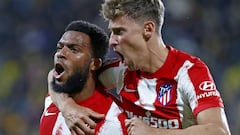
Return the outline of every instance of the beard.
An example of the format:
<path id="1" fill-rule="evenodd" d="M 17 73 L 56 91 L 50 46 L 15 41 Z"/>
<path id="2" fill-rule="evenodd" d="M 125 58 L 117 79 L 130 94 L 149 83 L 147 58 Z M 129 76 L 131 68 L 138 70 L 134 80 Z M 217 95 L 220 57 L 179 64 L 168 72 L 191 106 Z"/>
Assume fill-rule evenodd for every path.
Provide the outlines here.
<path id="1" fill-rule="evenodd" d="M 74 94 L 82 91 L 87 81 L 88 75 L 88 70 L 84 70 L 86 71 L 82 73 L 77 71 L 74 71 L 72 76 L 71 76 L 67 79 L 66 83 L 65 83 L 61 85 L 56 83 L 56 79 L 57 78 L 53 77 L 53 81 L 51 82 L 53 90 L 56 92 L 61 92 L 70 94 Z"/>

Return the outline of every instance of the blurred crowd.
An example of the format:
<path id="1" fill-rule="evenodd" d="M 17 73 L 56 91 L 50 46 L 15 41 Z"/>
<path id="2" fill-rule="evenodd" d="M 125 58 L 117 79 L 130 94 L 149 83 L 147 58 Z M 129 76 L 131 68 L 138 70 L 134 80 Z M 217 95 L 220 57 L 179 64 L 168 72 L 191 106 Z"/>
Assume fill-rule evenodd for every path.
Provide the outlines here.
<path id="1" fill-rule="evenodd" d="M 44 104 L 44 98 L 47 92 L 47 73 L 53 66 L 53 55 L 56 47 L 56 43 L 60 37 L 66 25 L 72 20 L 81 19 L 97 24 L 107 31 L 107 23 L 100 15 L 99 11 L 102 0 L 1 0 L 0 3 L 0 66 L 0 135 L 37 135 L 39 123 Z M 163 0 L 166 6 L 165 21 L 162 33 L 165 43 L 197 56 L 201 58 L 209 67 L 225 103 L 226 112 L 231 130 L 233 135 L 240 135 L 240 98 L 240 44 L 240 14 L 240 0 Z M 111 52 L 107 57 L 116 57 Z"/>

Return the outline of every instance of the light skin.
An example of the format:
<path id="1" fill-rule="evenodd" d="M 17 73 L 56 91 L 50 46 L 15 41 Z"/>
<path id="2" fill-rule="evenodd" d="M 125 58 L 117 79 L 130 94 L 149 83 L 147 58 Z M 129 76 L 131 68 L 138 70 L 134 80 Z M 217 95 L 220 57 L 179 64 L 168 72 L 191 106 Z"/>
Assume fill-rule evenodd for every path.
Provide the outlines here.
<path id="1" fill-rule="evenodd" d="M 155 27 L 154 22 L 149 21 L 144 23 L 144 25 L 140 25 L 131 19 L 125 16 L 116 18 L 115 20 L 110 20 L 109 24 L 109 28 L 112 32 L 110 39 L 110 45 L 114 46 L 114 51 L 115 51 L 123 55 L 125 60 L 129 67 L 134 67 L 135 70 L 140 68 L 140 70 L 148 73 L 152 73 L 159 69 L 162 66 L 166 59 L 168 52 L 165 46 L 161 37 L 155 31 Z M 172 130 L 166 129 L 152 128 L 148 126 L 142 121 L 140 119 L 134 118 L 125 121 L 128 128 L 129 135 L 152 135 L 150 134 L 167 135 L 229 135 L 230 133 L 224 110 L 219 107 L 214 108 L 210 108 L 200 112 L 197 116 L 197 121 L 198 125 L 192 126 L 188 128 L 184 129 L 176 129 Z M 128 48 L 141 48 L 134 51 Z M 120 29 L 120 32 L 115 32 L 116 29 Z"/>
<path id="2" fill-rule="evenodd" d="M 75 94 L 71 94 L 71 101 L 73 106 L 76 105 L 75 102 L 76 101 L 84 100 L 92 95 L 95 89 L 95 82 L 93 73 L 101 66 L 101 59 L 96 58 L 92 58 L 92 53 L 91 48 L 89 44 L 90 40 L 89 36 L 81 32 L 73 31 L 68 31 L 63 34 L 57 45 L 57 51 L 54 56 L 54 62 L 55 68 L 49 72 L 48 79 L 49 84 L 51 83 L 53 76 L 56 80 L 56 84 L 63 85 L 69 77 L 75 73 L 73 72 L 77 70 L 79 71 L 88 70 L 88 78 L 86 83 L 83 89 L 79 92 Z M 96 126 L 95 122 L 91 119 L 89 119 L 90 116 L 94 116 L 94 118 L 99 119 L 105 116 L 94 112 L 89 109 L 84 107 L 79 106 L 77 107 L 83 111 L 86 110 L 83 115 L 77 115 L 81 121 L 85 121 L 90 124 L 86 125 L 85 123 L 79 123 L 79 127 L 73 126 L 70 129 L 71 133 L 74 135 L 76 134 L 75 130 L 79 128 L 88 129 L 84 131 L 78 130 L 79 134 L 93 134 L 95 126 Z M 60 66 L 64 68 L 64 72 L 58 72 L 58 67 Z M 74 125 L 70 120 L 66 119 L 67 125 Z M 68 96 L 68 97 L 62 97 L 68 99 L 70 95 L 65 94 L 60 95 L 63 96 Z M 62 106 L 64 107 L 69 105 L 60 104 L 57 106 Z M 68 118 L 68 116 L 65 116 L 64 109 L 62 107 L 64 117 Z M 55 92 L 51 91 L 50 90 L 50 94 Z M 49 89 L 52 89 L 50 85 L 49 86 Z M 58 100 L 57 98 L 52 100 Z"/>
<path id="3" fill-rule="evenodd" d="M 146 22 L 143 27 L 137 23 L 136 23 L 131 19 L 125 16 L 115 19 L 114 21 L 112 20 L 109 21 L 109 28 L 111 32 L 110 41 L 110 45 L 113 46 L 114 51 L 120 53 L 124 58 L 125 62 L 129 68 L 133 70 L 137 70 L 139 69 L 144 72 L 152 73 L 159 69 L 163 64 L 167 57 L 168 51 L 162 40 L 159 36 L 155 34 L 155 24 L 151 21 Z"/>
<path id="4" fill-rule="evenodd" d="M 170 129 L 172 130 L 166 129 L 154 128 L 150 127 L 147 125 L 141 120 L 137 118 L 135 118 L 129 119 L 125 121 L 125 124 L 128 128 L 128 134 L 131 135 L 230 135 L 229 130 L 226 123 L 227 123 L 226 117 L 223 109 L 219 108 L 210 108 L 199 113 L 197 117 L 198 125 L 191 126 L 185 129 Z"/>
<path id="5" fill-rule="evenodd" d="M 113 50 L 121 54 L 129 68 L 129 69 L 134 70 L 139 69 L 144 72 L 148 73 L 152 73 L 156 71 L 162 66 L 166 59 L 168 54 L 168 50 L 164 44 L 161 35 L 155 31 L 155 23 L 152 21 L 145 21 L 143 24 L 137 23 L 132 19 L 125 16 L 121 16 L 117 18 L 109 21 L 109 28 L 111 32 L 110 41 L 110 45 L 113 46 Z M 184 129 L 168 129 L 152 128 L 148 126 L 143 122 L 139 119 L 135 118 L 130 119 L 125 122 L 128 129 L 129 135 L 186 135 L 230 135 L 230 133 L 225 113 L 223 108 L 218 107 L 207 109 L 198 113 L 196 117 L 198 124 Z M 82 110 L 78 109 L 78 115 L 71 112 L 67 112 L 70 116 L 74 116 L 85 115 L 86 110 Z M 72 119 L 73 123 L 87 123 L 87 121 L 77 121 L 80 119 Z M 72 101 L 60 99 L 63 103 L 67 104 Z M 88 129 L 81 128 L 82 132 Z M 68 109 L 72 109 L 77 110 L 70 107 Z"/>

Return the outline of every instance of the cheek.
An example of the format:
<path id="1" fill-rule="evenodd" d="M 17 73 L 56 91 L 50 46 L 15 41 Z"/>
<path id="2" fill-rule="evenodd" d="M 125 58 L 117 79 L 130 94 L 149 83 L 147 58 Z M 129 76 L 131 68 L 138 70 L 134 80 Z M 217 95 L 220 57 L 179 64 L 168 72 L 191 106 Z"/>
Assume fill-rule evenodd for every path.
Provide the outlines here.
<path id="1" fill-rule="evenodd" d="M 80 57 L 73 63 L 76 63 L 72 65 L 74 66 L 80 70 L 83 69 L 89 68 L 89 67 L 91 60 L 89 57 Z"/>
<path id="2" fill-rule="evenodd" d="M 134 39 L 128 38 L 122 38 L 122 40 L 120 40 L 120 49 L 125 52 L 130 52 L 135 51 L 136 47 L 135 49 L 136 41 L 132 40 Z"/>

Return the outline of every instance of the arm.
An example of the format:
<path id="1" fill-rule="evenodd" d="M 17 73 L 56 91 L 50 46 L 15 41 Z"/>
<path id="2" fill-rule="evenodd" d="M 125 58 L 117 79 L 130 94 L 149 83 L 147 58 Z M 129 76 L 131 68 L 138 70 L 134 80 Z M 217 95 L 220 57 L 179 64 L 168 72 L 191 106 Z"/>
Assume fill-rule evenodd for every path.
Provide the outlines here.
<path id="1" fill-rule="evenodd" d="M 48 79 L 48 85 L 49 93 L 54 103 L 59 109 L 62 113 L 62 114 L 65 119 L 66 123 L 70 129 L 73 134 L 75 133 L 79 133 L 80 134 L 84 132 L 84 133 L 93 134 L 94 132 L 93 128 L 95 128 L 96 124 L 92 119 L 99 119 L 104 117 L 104 115 L 103 114 L 99 114 L 95 112 L 88 108 L 77 105 L 74 100 L 65 93 L 58 93 L 53 90 L 51 86 L 51 82 L 53 77 L 53 70 L 49 72 Z M 106 68 L 103 68 L 107 71 L 105 72 L 101 72 L 100 77 L 101 75 L 102 79 L 104 86 L 109 87 L 115 87 L 116 85 L 115 79 L 118 75 L 119 70 L 118 66 L 119 60 L 115 60 L 117 61 L 109 61 L 109 63 L 106 63 Z M 111 70 L 106 70 L 106 69 L 110 69 Z"/>
<path id="2" fill-rule="evenodd" d="M 58 93 L 53 90 L 51 86 L 51 83 L 53 75 L 53 70 L 49 72 L 48 77 L 48 87 L 49 93 L 54 103 L 59 109 L 64 117 L 67 125 L 72 133 L 73 134 L 77 133 L 79 134 L 83 134 L 83 132 L 88 134 L 92 134 L 94 133 L 94 129 L 96 125 L 96 123 L 90 118 L 99 119 L 100 119 L 104 117 L 104 115 L 103 114 L 99 114 L 95 112 L 88 108 L 81 106 L 77 105 L 74 100 L 65 93 Z"/>
<path id="3" fill-rule="evenodd" d="M 148 126 L 142 121 L 140 119 L 134 118 L 125 121 L 125 125 L 128 127 L 128 131 L 129 135 L 231 135 L 228 125 L 225 113 L 223 108 L 217 107 L 213 108 L 210 108 L 205 110 L 201 112 L 197 115 L 197 119 L 198 125 L 194 125 L 189 127 L 185 129 L 165 129 L 153 128 Z"/>

